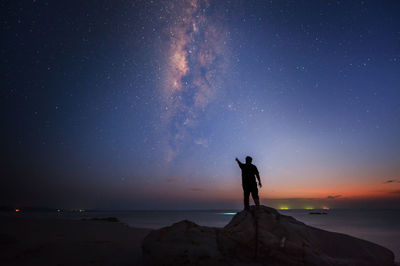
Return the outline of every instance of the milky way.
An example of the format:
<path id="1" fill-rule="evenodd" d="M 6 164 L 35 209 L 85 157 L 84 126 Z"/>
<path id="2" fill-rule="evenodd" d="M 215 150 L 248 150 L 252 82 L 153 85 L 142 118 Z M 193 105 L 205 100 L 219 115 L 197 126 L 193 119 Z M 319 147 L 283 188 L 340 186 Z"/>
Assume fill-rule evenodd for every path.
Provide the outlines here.
<path id="1" fill-rule="evenodd" d="M 400 51 L 399 47 L 400 1 L 282 1 L 196 0 L 87 1 L 2 1 L 0 21 L 2 37 L 0 44 L 2 88 L 0 102 L 2 113 L 0 185 L 0 205 L 14 204 L 79 208 L 160 209 L 193 208 L 195 203 L 200 208 L 242 207 L 240 170 L 234 160 L 250 155 L 260 171 L 263 187 L 259 192 L 262 203 L 276 207 L 287 203 L 300 208 L 310 205 L 309 198 L 318 199 L 332 207 L 350 207 L 347 203 L 358 198 L 377 199 L 376 206 L 398 208 L 400 200 L 400 183 L 388 180 L 400 180 Z M 359 207 L 371 206 L 361 202 L 353 201 Z"/>
<path id="2" fill-rule="evenodd" d="M 170 16 L 170 20 L 166 28 L 168 39 L 166 46 L 167 50 L 165 56 L 166 71 L 162 86 L 163 121 L 168 129 L 167 161 L 172 160 L 182 145 L 195 144 L 207 146 L 207 138 L 194 138 L 188 133 L 188 129 L 194 130 L 201 121 L 201 115 L 205 112 L 208 105 L 212 103 L 217 93 L 222 87 L 220 83 L 223 79 L 224 69 L 227 63 L 227 49 L 226 40 L 228 33 L 224 30 L 223 23 L 214 17 L 208 15 L 216 10 L 210 10 L 210 4 L 206 1 L 190 1 L 177 1 L 169 3 L 166 9 Z"/>

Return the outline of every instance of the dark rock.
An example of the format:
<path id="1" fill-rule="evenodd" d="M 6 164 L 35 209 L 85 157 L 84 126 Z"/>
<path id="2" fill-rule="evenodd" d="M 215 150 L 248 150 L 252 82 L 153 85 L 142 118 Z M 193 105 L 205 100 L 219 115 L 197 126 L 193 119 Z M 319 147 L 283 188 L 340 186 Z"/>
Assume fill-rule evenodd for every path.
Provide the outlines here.
<path id="1" fill-rule="evenodd" d="M 243 211 L 234 216 L 230 223 L 223 228 L 213 228 L 200 226 L 187 220 L 151 232 L 144 240 L 142 247 L 145 262 L 150 265 L 350 265 L 360 266 L 379 265 L 394 265 L 394 255 L 390 250 L 373 243 L 342 234 L 330 232 L 308 226 L 289 216 L 282 215 L 272 208 L 262 206 L 258 209 L 252 207 L 250 211 Z"/>

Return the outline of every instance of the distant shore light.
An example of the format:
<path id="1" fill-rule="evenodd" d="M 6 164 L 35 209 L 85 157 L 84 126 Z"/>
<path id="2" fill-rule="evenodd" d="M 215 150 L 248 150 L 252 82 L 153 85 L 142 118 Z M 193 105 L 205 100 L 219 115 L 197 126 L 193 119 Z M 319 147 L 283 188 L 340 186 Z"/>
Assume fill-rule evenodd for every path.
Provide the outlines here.
<path id="1" fill-rule="evenodd" d="M 19 208 L 15 208 L 15 212 L 20 212 L 20 209 Z"/>
<path id="2" fill-rule="evenodd" d="M 288 206 L 282 206 L 278 208 L 281 210 L 288 210 L 291 208 Z"/>
<path id="3" fill-rule="evenodd" d="M 220 212 L 222 213 L 218 213 L 216 214 L 225 215 L 235 215 L 238 213 L 234 212 Z"/>

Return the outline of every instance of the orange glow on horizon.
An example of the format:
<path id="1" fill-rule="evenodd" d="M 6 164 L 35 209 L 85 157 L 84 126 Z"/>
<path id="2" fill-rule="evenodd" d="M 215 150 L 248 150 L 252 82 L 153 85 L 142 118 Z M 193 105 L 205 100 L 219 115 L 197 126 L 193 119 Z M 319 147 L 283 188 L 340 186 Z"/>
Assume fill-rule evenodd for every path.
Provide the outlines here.
<path id="1" fill-rule="evenodd" d="M 264 198 L 277 198 L 275 199 L 284 198 L 324 198 L 328 199 L 329 196 L 337 196 L 337 199 L 350 198 L 392 198 L 399 197 L 393 191 L 393 187 L 390 188 L 386 186 L 379 186 L 366 184 L 362 186 L 360 185 L 351 185 L 344 184 L 340 185 L 337 185 L 333 190 L 332 187 L 327 188 L 323 187 L 309 187 L 305 188 L 299 187 L 293 188 L 283 187 L 273 188 L 273 191 L 268 191 L 268 188 L 259 190 L 260 196 Z"/>
<path id="2" fill-rule="evenodd" d="M 296 179 L 295 182 L 284 182 L 271 178 L 265 177 L 263 180 L 263 187 L 259 189 L 259 193 L 262 204 L 270 206 L 279 209 L 283 207 L 287 207 L 291 209 L 297 209 L 306 208 L 311 206 L 315 209 L 322 209 L 327 210 L 333 208 L 349 206 L 348 203 L 354 203 L 366 200 L 382 200 L 399 198 L 400 185 L 394 184 L 388 185 L 382 181 L 370 180 L 366 179 L 362 182 L 350 179 L 345 180 L 319 179 L 313 183 L 308 180 Z M 148 193 L 153 195 L 157 195 L 157 198 L 167 201 L 181 201 L 201 203 L 210 203 L 219 202 L 235 204 L 240 207 L 243 199 L 243 193 L 240 178 L 230 179 L 222 186 L 216 182 L 212 185 L 200 182 L 201 179 L 194 180 L 181 178 L 176 182 L 169 182 L 150 187 Z"/>
<path id="3" fill-rule="evenodd" d="M 294 190 L 282 188 L 274 188 L 273 190 L 265 186 L 259 190 L 259 194 L 262 199 L 294 199 L 298 198 L 305 199 L 318 199 L 339 201 L 346 199 L 376 199 L 393 198 L 397 196 L 391 190 L 385 189 L 380 189 L 372 187 L 353 188 L 349 187 L 345 188 L 330 189 L 318 188 L 308 188 L 304 189 L 298 188 Z M 204 200 L 233 200 L 242 198 L 242 191 L 241 187 L 233 187 L 231 186 L 222 188 L 214 187 L 212 188 L 204 187 L 193 189 L 194 188 L 189 189 L 182 187 L 173 191 L 173 194 L 170 190 L 166 191 L 164 187 L 151 192 L 162 198 L 179 199 Z"/>

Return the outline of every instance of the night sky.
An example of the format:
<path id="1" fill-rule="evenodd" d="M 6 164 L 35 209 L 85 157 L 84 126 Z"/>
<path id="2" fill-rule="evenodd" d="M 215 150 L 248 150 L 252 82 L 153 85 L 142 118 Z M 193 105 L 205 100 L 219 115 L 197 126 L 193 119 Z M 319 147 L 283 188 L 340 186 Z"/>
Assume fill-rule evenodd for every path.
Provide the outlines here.
<path id="1" fill-rule="evenodd" d="M 23 206 L 45 206 L 61 208 L 134 209 L 218 209 L 243 207 L 240 171 L 234 159 L 251 155 L 260 172 L 263 187 L 260 191 L 261 203 L 277 208 L 336 207 L 399 207 L 400 200 L 400 1 L 202 1 L 48 1 L 2 1 L 0 5 L 1 40 L 0 44 L 1 64 L 1 134 L 0 205 Z"/>

